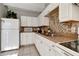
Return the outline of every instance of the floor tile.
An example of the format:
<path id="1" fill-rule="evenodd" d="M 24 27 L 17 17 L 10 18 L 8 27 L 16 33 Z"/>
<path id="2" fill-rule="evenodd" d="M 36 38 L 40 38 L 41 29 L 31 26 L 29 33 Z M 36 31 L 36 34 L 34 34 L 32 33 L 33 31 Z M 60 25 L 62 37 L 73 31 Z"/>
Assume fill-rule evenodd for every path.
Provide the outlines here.
<path id="1" fill-rule="evenodd" d="M 0 53 L 0 56 L 39 56 L 39 54 L 37 50 L 34 45 L 30 45 L 28 46 L 20 47 L 20 49 L 16 50 L 9 51 Z"/>

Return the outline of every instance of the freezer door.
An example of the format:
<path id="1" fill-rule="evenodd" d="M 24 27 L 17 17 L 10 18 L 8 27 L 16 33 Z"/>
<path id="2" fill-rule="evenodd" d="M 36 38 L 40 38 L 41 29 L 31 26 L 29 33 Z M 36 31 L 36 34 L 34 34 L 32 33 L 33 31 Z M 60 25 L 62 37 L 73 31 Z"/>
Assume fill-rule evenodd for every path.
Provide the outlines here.
<path id="1" fill-rule="evenodd" d="M 15 49 L 19 48 L 19 31 L 17 30 L 1 30 L 1 51 L 3 51 Z"/>
<path id="2" fill-rule="evenodd" d="M 19 20 L 1 20 L 1 29 L 19 29 Z"/>

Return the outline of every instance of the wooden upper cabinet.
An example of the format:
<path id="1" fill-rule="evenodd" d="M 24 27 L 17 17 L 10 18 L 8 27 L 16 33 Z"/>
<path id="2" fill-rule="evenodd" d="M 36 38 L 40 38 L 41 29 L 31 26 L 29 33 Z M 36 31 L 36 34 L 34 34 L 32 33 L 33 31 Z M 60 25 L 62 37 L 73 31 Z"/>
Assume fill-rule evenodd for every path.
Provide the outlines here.
<path id="1" fill-rule="evenodd" d="M 59 6 L 59 21 L 62 22 L 72 20 L 79 20 L 79 7 L 71 3 L 60 3 Z"/>

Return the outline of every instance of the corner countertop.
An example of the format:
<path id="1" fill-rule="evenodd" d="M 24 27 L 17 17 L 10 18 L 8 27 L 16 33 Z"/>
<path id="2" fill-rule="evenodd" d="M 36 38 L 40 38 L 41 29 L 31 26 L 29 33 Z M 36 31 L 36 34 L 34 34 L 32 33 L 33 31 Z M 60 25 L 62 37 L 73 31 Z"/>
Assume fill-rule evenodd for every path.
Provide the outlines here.
<path id="1" fill-rule="evenodd" d="M 60 43 L 72 42 L 77 40 L 78 39 L 74 39 L 67 37 L 59 36 L 55 36 L 51 37 L 53 36 L 47 36 L 39 33 L 35 33 L 37 34 L 48 39 L 49 40 L 53 41 L 53 42 L 61 44 Z"/>

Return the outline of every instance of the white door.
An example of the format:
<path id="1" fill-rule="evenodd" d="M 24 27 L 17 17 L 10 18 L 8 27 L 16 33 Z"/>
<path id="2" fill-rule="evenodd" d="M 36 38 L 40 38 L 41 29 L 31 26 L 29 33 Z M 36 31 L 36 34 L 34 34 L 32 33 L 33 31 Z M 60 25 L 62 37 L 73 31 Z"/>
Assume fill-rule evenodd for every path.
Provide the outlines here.
<path id="1" fill-rule="evenodd" d="M 19 48 L 19 30 L 1 30 L 1 51 L 9 50 Z"/>

